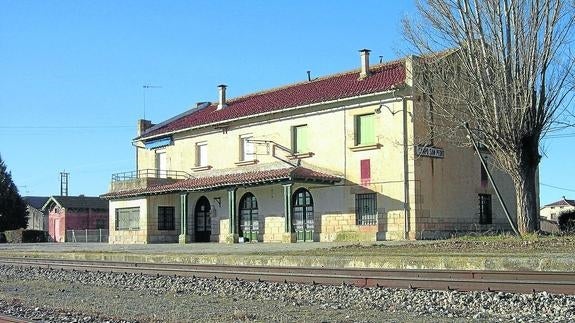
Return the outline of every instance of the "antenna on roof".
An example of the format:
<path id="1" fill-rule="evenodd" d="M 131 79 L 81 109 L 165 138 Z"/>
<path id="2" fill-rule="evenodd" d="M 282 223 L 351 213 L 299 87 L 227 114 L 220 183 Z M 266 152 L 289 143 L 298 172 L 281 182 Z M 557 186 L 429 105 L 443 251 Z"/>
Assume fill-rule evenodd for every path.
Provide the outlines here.
<path id="1" fill-rule="evenodd" d="M 162 86 L 160 86 L 154 85 L 146 84 L 142 86 L 143 88 L 143 119 L 146 119 L 146 90 L 149 89 L 162 88 Z"/>
<path id="2" fill-rule="evenodd" d="M 305 72 L 307 72 L 308 81 L 311 81 L 311 71 L 309 70 Z"/>
<path id="3" fill-rule="evenodd" d="M 383 57 L 381 54 L 379 57 L 379 63 L 381 64 L 383 61 Z"/>

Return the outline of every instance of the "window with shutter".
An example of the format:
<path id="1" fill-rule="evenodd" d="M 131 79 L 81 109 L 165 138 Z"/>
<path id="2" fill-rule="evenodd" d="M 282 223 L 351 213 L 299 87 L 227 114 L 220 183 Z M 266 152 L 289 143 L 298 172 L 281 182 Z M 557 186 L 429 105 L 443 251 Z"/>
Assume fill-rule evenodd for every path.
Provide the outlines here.
<path id="1" fill-rule="evenodd" d="M 302 153 L 309 152 L 308 139 L 308 129 L 307 125 L 296 126 L 292 127 L 292 149 L 293 153 Z"/>
<path id="2" fill-rule="evenodd" d="M 355 145 L 368 145 L 376 143 L 375 128 L 375 124 L 374 119 L 375 114 L 371 114 L 359 115 L 355 117 Z"/>

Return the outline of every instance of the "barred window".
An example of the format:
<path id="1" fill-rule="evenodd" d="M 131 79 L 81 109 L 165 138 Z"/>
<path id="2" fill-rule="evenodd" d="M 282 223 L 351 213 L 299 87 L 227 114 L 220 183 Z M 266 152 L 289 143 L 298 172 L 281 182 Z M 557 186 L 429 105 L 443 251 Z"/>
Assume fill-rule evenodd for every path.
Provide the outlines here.
<path id="1" fill-rule="evenodd" d="M 134 207 L 132 208 L 120 208 L 116 209 L 115 214 L 115 226 L 116 230 L 139 230 L 140 211 L 140 207 Z"/>
<path id="2" fill-rule="evenodd" d="M 159 206 L 158 209 L 158 230 L 175 230 L 175 208 L 171 206 Z"/>
<path id="3" fill-rule="evenodd" d="M 369 193 L 365 194 L 356 194 L 356 225 L 373 225 L 377 224 L 377 200 L 376 193 Z"/>
<path id="4" fill-rule="evenodd" d="M 489 194 L 479 194 L 479 220 L 480 224 L 492 224 L 492 204 L 491 195 Z"/>

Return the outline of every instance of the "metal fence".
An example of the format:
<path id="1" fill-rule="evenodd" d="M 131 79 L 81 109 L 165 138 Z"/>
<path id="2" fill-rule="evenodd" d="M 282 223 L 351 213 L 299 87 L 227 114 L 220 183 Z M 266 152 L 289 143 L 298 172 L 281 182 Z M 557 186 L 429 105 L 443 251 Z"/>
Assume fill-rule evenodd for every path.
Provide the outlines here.
<path id="1" fill-rule="evenodd" d="M 66 230 L 66 237 L 65 242 L 77 242 L 81 243 L 94 242 L 100 242 L 107 243 L 109 238 L 109 229 L 85 229 L 83 230 Z"/>
<path id="2" fill-rule="evenodd" d="M 189 173 L 182 171 L 169 170 L 151 169 L 140 169 L 142 170 L 128 172 L 118 173 L 112 175 L 112 182 L 117 182 L 121 181 L 132 180 L 140 178 L 161 178 L 182 179 L 186 179 L 190 177 Z"/>

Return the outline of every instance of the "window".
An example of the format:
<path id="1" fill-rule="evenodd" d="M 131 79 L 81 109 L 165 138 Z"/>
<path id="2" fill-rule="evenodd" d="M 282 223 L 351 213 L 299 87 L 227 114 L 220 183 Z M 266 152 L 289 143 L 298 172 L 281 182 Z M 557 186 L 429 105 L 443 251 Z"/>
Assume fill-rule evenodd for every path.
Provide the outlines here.
<path id="1" fill-rule="evenodd" d="M 307 125 L 296 126 L 292 127 L 292 150 L 294 154 L 300 153 L 304 153 L 309 151 L 308 140 L 308 129 Z"/>
<path id="2" fill-rule="evenodd" d="M 482 163 L 480 166 L 481 167 L 480 172 L 481 176 L 480 174 L 481 186 L 482 188 L 486 188 L 487 186 L 488 179 L 487 172 Z"/>
<path id="3" fill-rule="evenodd" d="M 492 224 L 492 206 L 491 195 L 489 194 L 479 194 L 479 218 L 480 224 Z"/>
<path id="4" fill-rule="evenodd" d="M 196 164 L 195 166 L 199 167 L 208 166 L 207 144 L 206 142 L 201 142 L 203 143 L 197 143 L 196 146 Z"/>
<path id="5" fill-rule="evenodd" d="M 356 225 L 373 225 L 377 224 L 377 200 L 376 193 L 369 193 L 365 194 L 356 194 Z"/>
<path id="6" fill-rule="evenodd" d="M 249 161 L 254 160 L 255 152 L 254 146 L 253 142 L 248 141 L 252 139 L 252 134 L 247 134 L 249 135 L 241 135 L 240 138 L 240 160 L 243 161 Z"/>
<path id="7" fill-rule="evenodd" d="M 375 114 L 371 114 L 359 115 L 355 117 L 355 146 L 362 145 L 368 145 L 376 143 L 375 130 Z"/>
<path id="8" fill-rule="evenodd" d="M 115 214 L 115 226 L 116 230 L 139 230 L 140 208 L 138 207 L 134 207 L 132 208 L 122 208 L 116 209 Z"/>
<path id="9" fill-rule="evenodd" d="M 175 230 L 175 208 L 171 206 L 159 206 L 158 209 L 158 230 Z"/>

